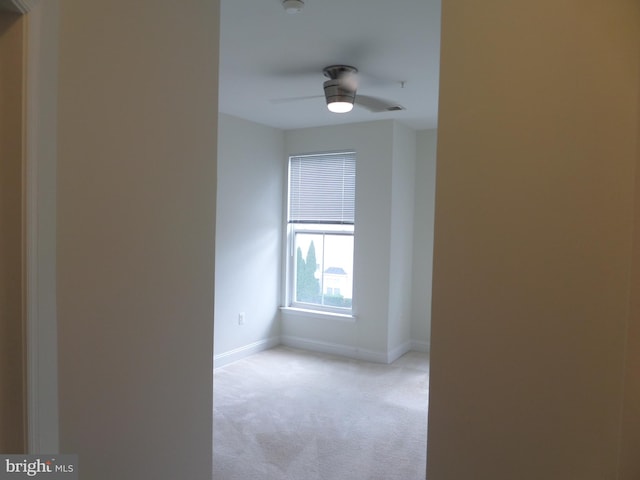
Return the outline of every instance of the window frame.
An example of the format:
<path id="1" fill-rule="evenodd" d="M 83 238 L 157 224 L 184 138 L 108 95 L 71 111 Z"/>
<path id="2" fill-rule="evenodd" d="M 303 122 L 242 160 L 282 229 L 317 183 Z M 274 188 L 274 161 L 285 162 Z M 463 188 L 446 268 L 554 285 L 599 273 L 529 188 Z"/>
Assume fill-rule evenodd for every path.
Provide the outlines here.
<path id="1" fill-rule="evenodd" d="M 355 244 L 356 236 L 355 217 L 353 223 L 324 223 L 320 221 L 316 223 L 304 222 L 295 223 L 290 221 L 289 215 L 290 211 L 290 192 L 291 158 L 296 157 L 352 154 L 356 163 L 355 167 L 357 170 L 357 154 L 354 149 L 330 151 L 289 155 L 287 159 L 286 175 L 285 210 L 284 220 L 285 226 L 285 275 L 283 275 L 283 309 L 309 314 L 318 314 L 322 317 L 328 316 L 343 319 L 355 319 L 355 276 L 354 272 L 355 260 Z M 351 267 L 351 288 L 352 294 L 351 307 L 340 307 L 295 301 L 296 275 L 296 250 L 295 235 L 300 233 L 322 235 L 344 235 L 353 237 L 353 257 Z M 325 295 L 321 283 L 321 295 Z"/>
<path id="2" fill-rule="evenodd" d="M 355 252 L 355 225 L 347 224 L 288 224 L 287 245 L 287 280 L 286 284 L 287 298 L 287 307 L 312 311 L 318 311 L 349 315 L 353 315 L 353 287 L 354 283 L 353 268 L 353 261 L 351 266 L 352 268 L 351 280 L 352 288 L 352 307 L 338 307 L 313 303 L 301 302 L 295 301 L 296 267 L 296 248 L 295 235 L 299 233 L 319 235 L 349 236 L 353 238 Z M 321 282 L 321 295 L 324 296 L 323 286 Z M 320 228 L 324 226 L 329 228 Z"/>

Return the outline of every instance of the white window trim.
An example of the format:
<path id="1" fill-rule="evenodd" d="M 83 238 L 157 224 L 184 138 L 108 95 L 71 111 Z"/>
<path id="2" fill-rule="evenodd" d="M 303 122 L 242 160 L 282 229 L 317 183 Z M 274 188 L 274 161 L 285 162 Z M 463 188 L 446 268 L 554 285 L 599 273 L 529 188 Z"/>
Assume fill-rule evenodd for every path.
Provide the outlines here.
<path id="1" fill-rule="evenodd" d="M 336 235 L 347 235 L 355 238 L 355 225 L 327 225 L 331 228 L 323 229 L 316 228 L 318 224 L 287 224 L 286 247 L 287 247 L 286 258 L 286 264 L 285 295 L 284 308 L 288 308 L 298 311 L 302 311 L 319 312 L 341 316 L 353 317 L 353 297 L 351 308 L 344 308 L 318 305 L 314 304 L 306 304 L 302 302 L 295 302 L 292 296 L 293 290 L 292 286 L 294 275 L 294 269 L 295 243 L 293 238 L 296 232 L 300 233 L 323 234 L 330 233 Z"/>
<path id="2" fill-rule="evenodd" d="M 287 189 L 283 199 L 283 211 L 285 222 L 283 238 L 283 245 L 284 253 L 282 263 L 284 274 L 281 281 L 281 287 L 282 305 L 280 309 L 284 314 L 293 313 L 299 316 L 318 319 L 332 319 L 350 322 L 355 322 L 358 318 L 356 312 L 355 275 L 352 279 L 353 285 L 352 304 L 351 309 L 311 304 L 307 305 L 293 301 L 293 293 L 292 284 L 294 276 L 294 261 L 295 251 L 293 237 L 295 231 L 302 231 L 310 233 L 325 233 L 329 231 L 311 227 L 317 224 L 309 224 L 307 229 L 303 224 L 288 224 L 289 198 L 289 158 L 294 156 L 352 153 L 356 153 L 354 149 L 340 150 L 288 155 L 285 170 L 285 183 Z M 354 231 L 342 233 L 354 236 L 354 248 L 355 246 L 355 224 L 331 224 L 331 230 L 336 229 L 334 233 L 340 233 L 340 228 L 351 227 Z M 354 253 L 354 265 L 355 263 L 355 251 Z"/>
<path id="3" fill-rule="evenodd" d="M 286 314 L 290 313 L 305 317 L 324 320 L 329 319 L 353 323 L 356 322 L 358 317 L 353 312 L 349 314 L 345 313 L 339 313 L 331 311 L 318 310 L 294 307 L 280 307 L 280 310 Z"/>

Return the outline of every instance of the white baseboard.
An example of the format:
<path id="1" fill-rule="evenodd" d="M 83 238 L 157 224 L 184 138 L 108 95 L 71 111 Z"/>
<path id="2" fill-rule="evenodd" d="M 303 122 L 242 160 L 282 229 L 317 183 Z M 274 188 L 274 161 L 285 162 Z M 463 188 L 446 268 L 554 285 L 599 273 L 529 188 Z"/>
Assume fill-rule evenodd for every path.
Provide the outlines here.
<path id="1" fill-rule="evenodd" d="M 281 344 L 289 347 L 312 351 L 372 362 L 388 364 L 396 360 L 409 351 L 429 352 L 429 342 L 409 341 L 391 350 L 384 352 L 369 350 L 347 345 L 325 342 L 307 338 L 291 336 L 280 336 L 258 341 L 214 356 L 214 369 L 236 361 L 258 352 L 267 350 Z"/>
<path id="2" fill-rule="evenodd" d="M 261 340 L 214 356 L 214 369 L 236 361 L 258 352 L 270 349 L 280 344 L 280 337 L 272 337 L 267 339 Z"/>
<path id="3" fill-rule="evenodd" d="M 387 354 L 384 352 L 378 352 L 345 345 L 314 340 L 306 338 L 289 336 L 281 336 L 281 344 L 289 347 L 329 354 L 342 356 L 359 360 L 369 361 L 379 363 L 387 363 Z"/>
<path id="4" fill-rule="evenodd" d="M 429 342 L 416 341 L 414 340 L 410 342 L 410 349 L 414 351 L 423 352 L 428 353 L 430 350 L 430 346 Z"/>

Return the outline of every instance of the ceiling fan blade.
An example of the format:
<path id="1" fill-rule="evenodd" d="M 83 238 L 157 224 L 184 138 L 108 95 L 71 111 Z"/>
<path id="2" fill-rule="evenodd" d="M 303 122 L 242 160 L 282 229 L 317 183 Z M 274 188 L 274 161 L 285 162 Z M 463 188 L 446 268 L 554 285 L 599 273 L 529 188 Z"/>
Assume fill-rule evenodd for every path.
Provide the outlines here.
<path id="1" fill-rule="evenodd" d="M 405 110 L 404 107 L 394 102 L 390 102 L 382 99 L 365 95 L 356 94 L 354 103 L 374 113 L 394 111 Z"/>
<path id="2" fill-rule="evenodd" d="M 312 95 L 314 96 L 309 96 L 291 97 L 283 98 L 269 99 L 270 103 L 275 104 L 280 104 L 291 103 L 299 101 L 307 100 L 311 99 L 324 98 L 324 95 Z"/>

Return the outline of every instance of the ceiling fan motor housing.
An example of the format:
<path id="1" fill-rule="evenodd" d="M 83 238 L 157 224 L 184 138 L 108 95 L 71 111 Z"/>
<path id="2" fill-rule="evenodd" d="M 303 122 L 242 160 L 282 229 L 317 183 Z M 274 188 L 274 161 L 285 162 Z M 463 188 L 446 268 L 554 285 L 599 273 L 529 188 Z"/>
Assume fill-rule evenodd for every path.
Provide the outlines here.
<path id="1" fill-rule="evenodd" d="M 353 76 L 359 71 L 355 67 L 344 65 L 332 65 L 323 69 L 323 74 L 330 79 L 324 82 L 324 90 L 327 105 L 336 102 L 345 102 L 353 104 L 356 93 L 356 84 L 353 80 Z"/>
<path id="2" fill-rule="evenodd" d="M 332 79 L 324 82 L 324 90 L 327 104 L 338 102 L 343 102 L 354 103 L 356 91 L 350 88 L 338 79 Z"/>

